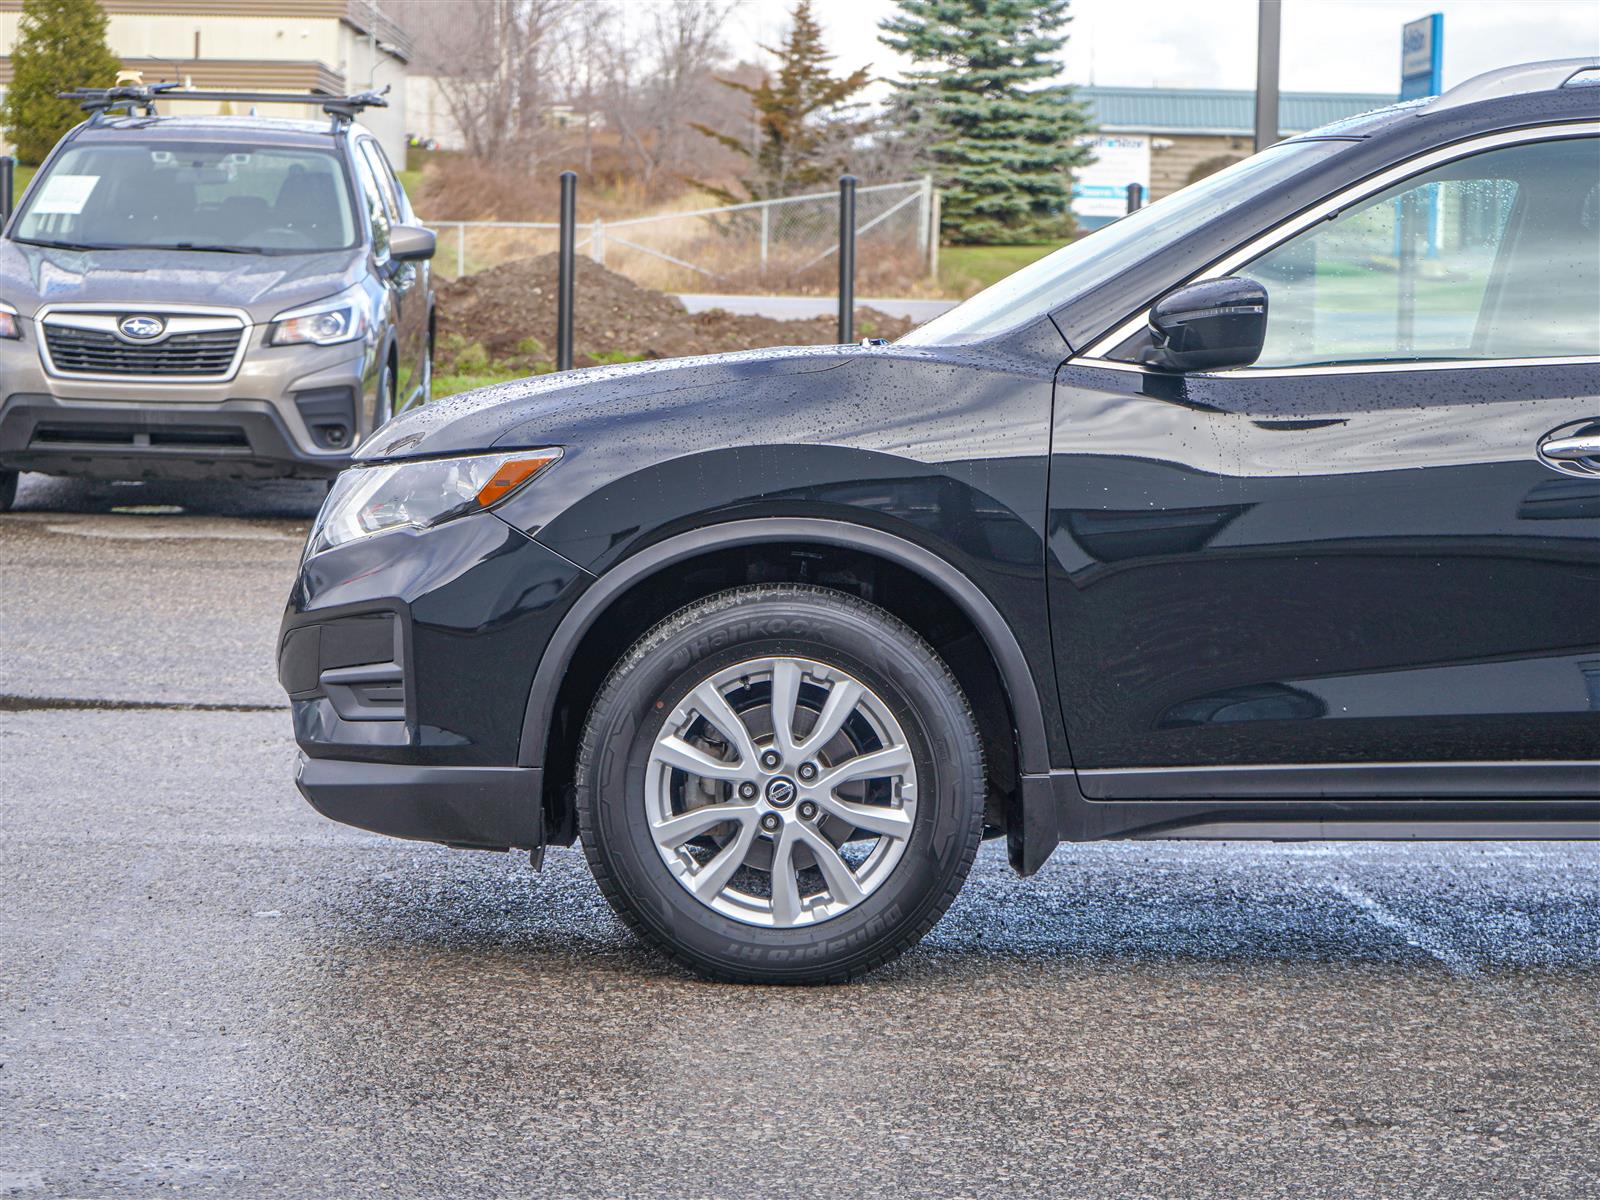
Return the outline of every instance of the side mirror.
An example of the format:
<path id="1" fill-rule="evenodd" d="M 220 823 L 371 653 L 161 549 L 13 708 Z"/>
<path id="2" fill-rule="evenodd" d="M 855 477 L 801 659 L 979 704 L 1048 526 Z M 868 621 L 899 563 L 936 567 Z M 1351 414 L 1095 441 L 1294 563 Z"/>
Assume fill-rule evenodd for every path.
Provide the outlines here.
<path id="1" fill-rule="evenodd" d="M 1194 371 L 1251 365 L 1260 356 L 1265 340 L 1268 306 L 1267 289 L 1252 279 L 1229 277 L 1190 284 L 1165 295 L 1152 307 L 1149 320 L 1153 343 L 1144 356 L 1145 365 L 1173 371 Z"/>
<path id="2" fill-rule="evenodd" d="M 396 225 L 391 228 L 389 250 L 391 259 L 398 262 L 429 260 L 434 256 L 436 248 L 436 237 L 433 231 L 418 226 Z"/>

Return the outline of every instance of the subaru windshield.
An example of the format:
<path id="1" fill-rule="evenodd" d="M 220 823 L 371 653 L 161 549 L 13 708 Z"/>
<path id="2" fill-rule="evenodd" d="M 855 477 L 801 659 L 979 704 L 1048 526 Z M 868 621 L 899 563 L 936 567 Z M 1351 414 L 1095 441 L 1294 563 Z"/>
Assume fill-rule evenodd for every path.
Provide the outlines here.
<path id="1" fill-rule="evenodd" d="M 1316 160 L 1338 150 L 1344 143 L 1333 141 L 1281 142 L 1134 212 L 1031 263 L 901 338 L 901 345 L 948 345 L 977 341 L 1015 327 L 1091 291 L 1140 260 L 1181 239 L 1257 192 L 1298 174 Z"/>
<path id="2" fill-rule="evenodd" d="M 343 167 L 335 153 L 311 148 L 207 142 L 187 143 L 165 139 L 142 141 L 135 137 L 88 141 L 64 149 L 32 185 L 11 236 L 15 241 L 74 249 L 179 249 L 225 253 L 302 254 L 354 248 L 358 241 L 358 228 Z"/>

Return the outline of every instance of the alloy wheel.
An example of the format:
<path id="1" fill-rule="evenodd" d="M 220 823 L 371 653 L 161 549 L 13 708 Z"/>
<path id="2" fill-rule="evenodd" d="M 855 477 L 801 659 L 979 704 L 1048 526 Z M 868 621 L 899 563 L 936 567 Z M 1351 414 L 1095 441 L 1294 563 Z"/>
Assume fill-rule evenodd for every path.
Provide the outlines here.
<path id="1" fill-rule="evenodd" d="M 650 836 L 677 883 L 706 906 L 743 923 L 782 929 L 814 924 L 850 911 L 884 883 L 903 857 L 916 817 L 917 783 L 914 759 L 904 731 L 884 700 L 848 672 L 812 659 L 774 656 L 745 661 L 705 678 L 682 698 L 656 735 L 647 767 L 645 797 Z"/>

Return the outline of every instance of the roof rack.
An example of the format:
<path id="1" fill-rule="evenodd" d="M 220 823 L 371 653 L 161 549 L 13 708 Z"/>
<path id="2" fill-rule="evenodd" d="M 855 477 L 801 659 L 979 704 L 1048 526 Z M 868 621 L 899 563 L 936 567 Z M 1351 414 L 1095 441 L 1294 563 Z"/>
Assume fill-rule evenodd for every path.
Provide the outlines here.
<path id="1" fill-rule="evenodd" d="M 206 91 L 183 88 L 178 82 L 143 85 L 124 85 L 108 88 L 85 88 L 59 93 L 59 98 L 77 101 L 88 114 L 91 125 L 118 110 L 133 115 L 137 109 L 147 116 L 156 116 L 155 103 L 158 99 L 318 105 L 333 118 L 335 127 L 353 121 L 365 108 L 387 106 L 388 85 L 380 91 L 369 91 L 343 96 L 317 92 L 289 93 Z"/>
<path id="2" fill-rule="evenodd" d="M 1509 96 L 1556 89 L 1577 83 L 1592 84 L 1593 80 L 1578 78 L 1600 70 L 1600 57 L 1577 57 L 1520 64 L 1489 71 L 1468 79 L 1443 93 L 1428 109 L 1433 111 Z"/>

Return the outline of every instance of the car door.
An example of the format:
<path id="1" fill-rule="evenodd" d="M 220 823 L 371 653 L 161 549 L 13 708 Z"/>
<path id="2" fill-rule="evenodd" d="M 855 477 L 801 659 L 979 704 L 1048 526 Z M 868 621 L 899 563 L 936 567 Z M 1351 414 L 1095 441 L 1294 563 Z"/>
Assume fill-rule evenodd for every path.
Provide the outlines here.
<path id="1" fill-rule="evenodd" d="M 382 210 L 385 248 L 381 264 L 381 275 L 392 298 L 396 347 L 396 411 L 402 411 L 415 402 L 422 377 L 419 373 L 425 316 L 421 275 L 415 263 L 394 261 L 387 254 L 387 230 L 402 220 L 397 188 L 388 178 L 387 169 L 374 138 L 361 138 L 357 144 L 358 176 L 373 208 Z"/>
<path id="2" fill-rule="evenodd" d="M 1573 457 L 1600 423 L 1600 150 L 1593 124 L 1499 135 L 1427 155 L 1336 198 L 1224 259 L 1204 276 L 1247 275 L 1268 288 L 1267 339 L 1252 367 L 1180 376 L 1137 366 L 1143 333 L 1132 323 L 1058 372 L 1050 489 L 1050 600 L 1061 697 L 1082 788 L 1089 797 L 1537 795 L 1594 794 L 1600 757 L 1600 458 Z"/>
<path id="3" fill-rule="evenodd" d="M 431 371 L 431 263 L 427 260 L 406 262 L 397 273 L 397 285 L 404 287 L 404 315 L 406 344 L 409 348 L 408 361 L 401 366 L 405 384 L 400 393 L 406 406 L 425 400 Z M 406 225 L 418 225 L 415 213 L 386 153 L 377 139 L 366 139 L 363 149 L 370 159 L 394 221 Z"/>

